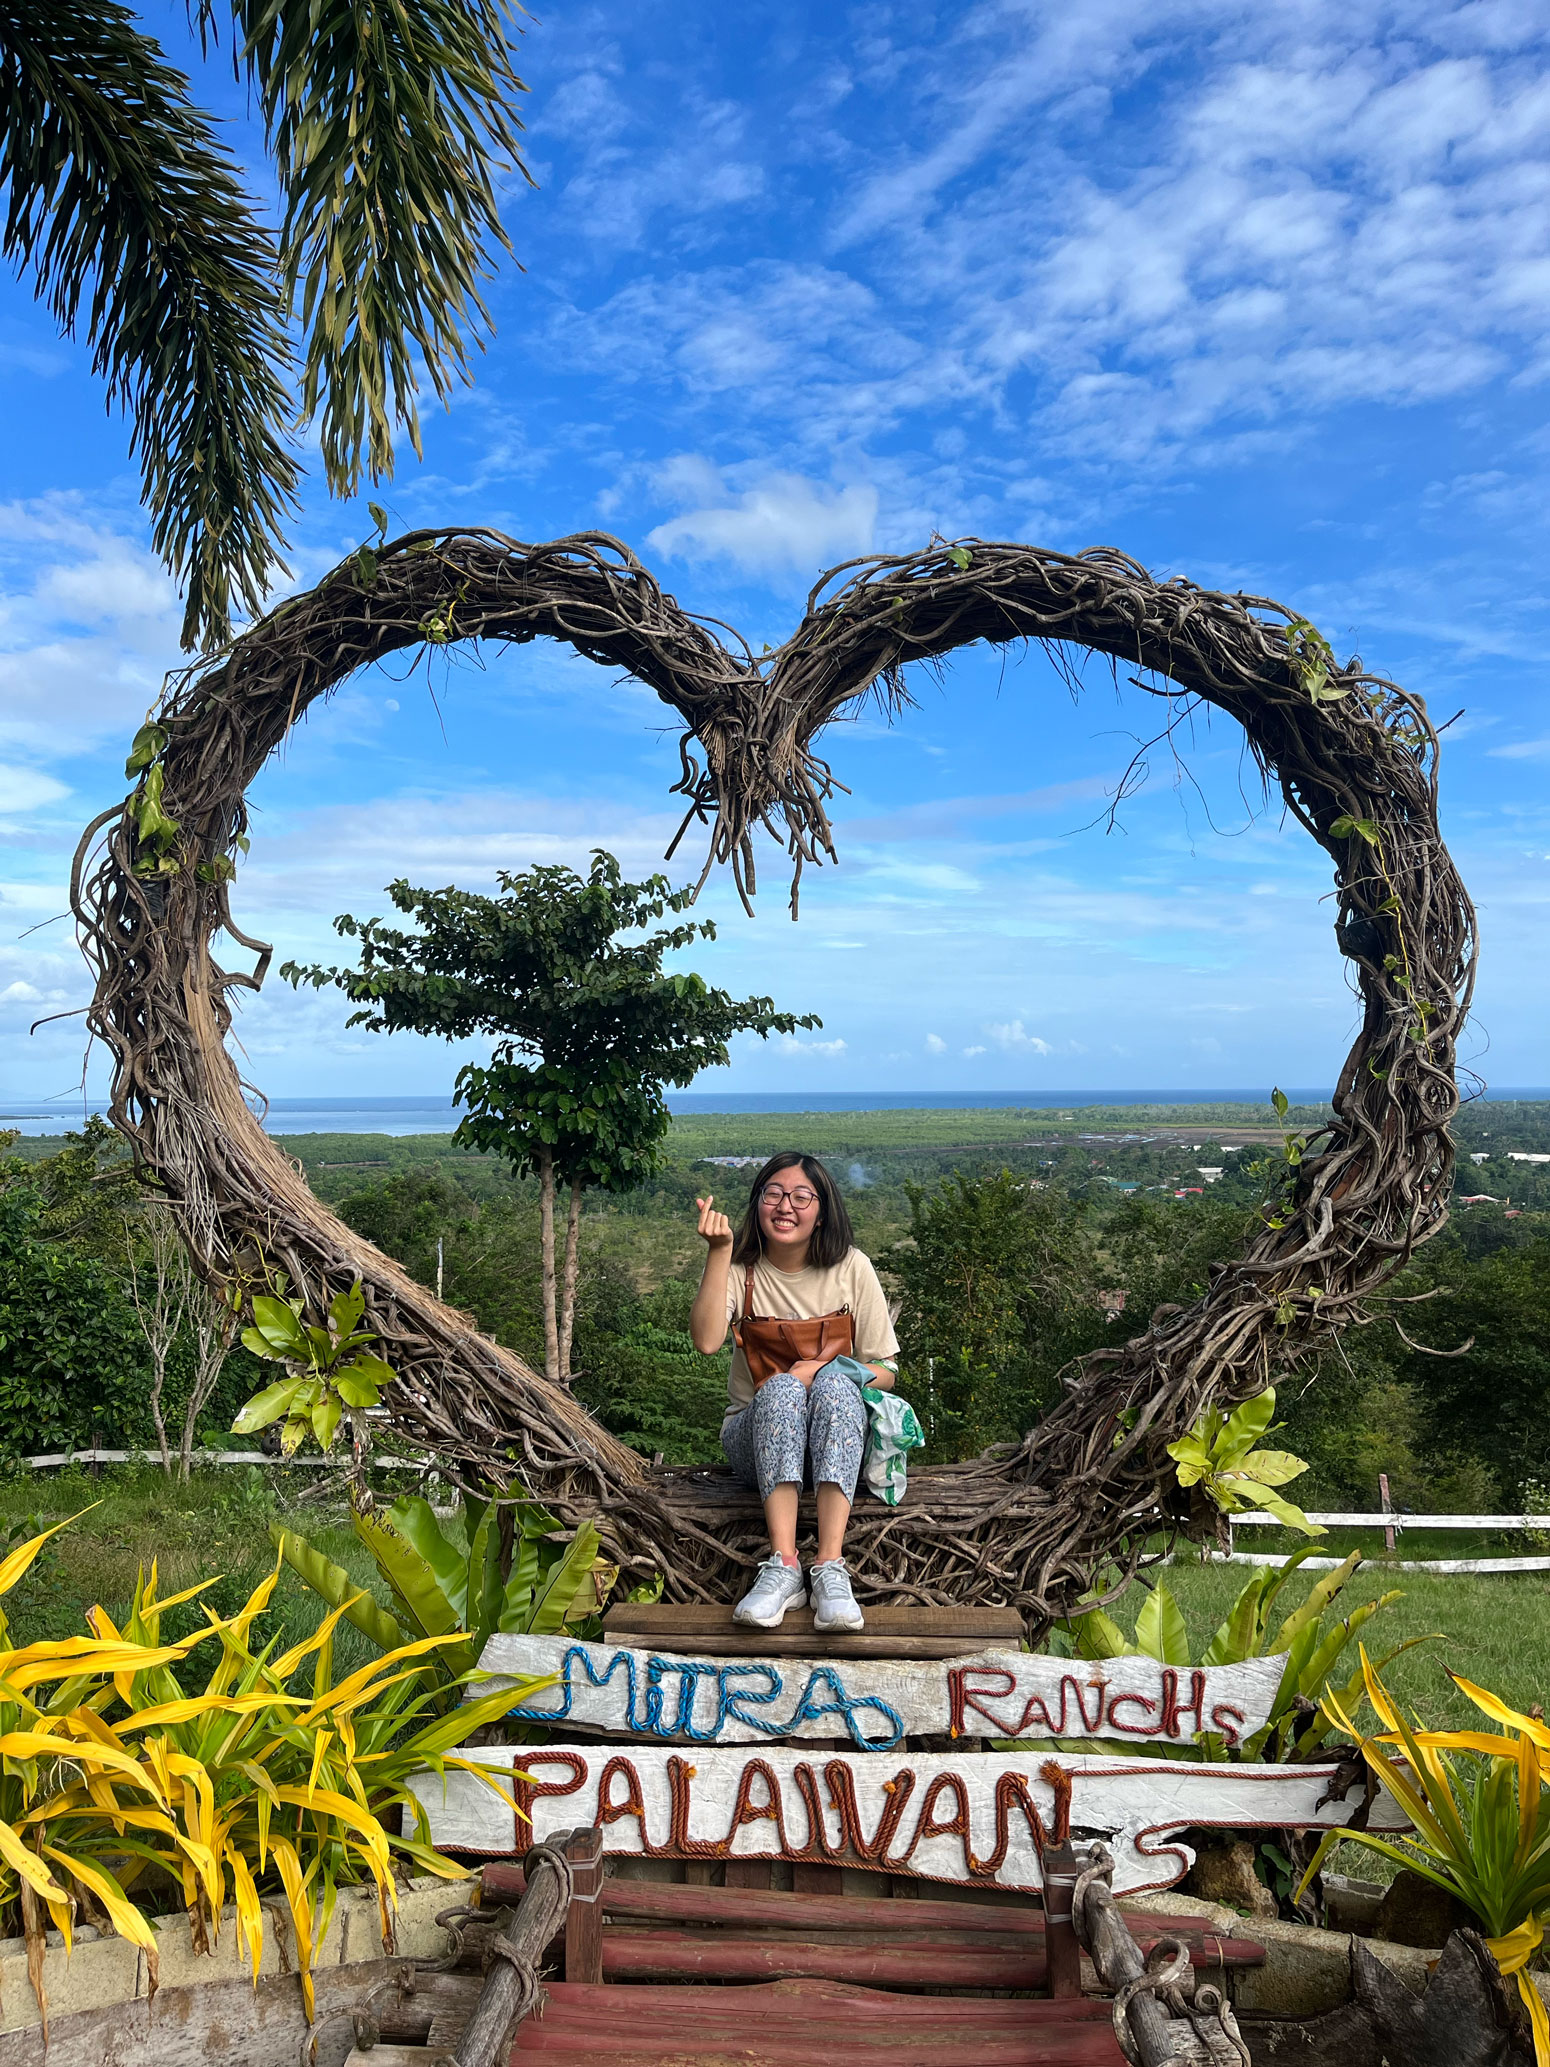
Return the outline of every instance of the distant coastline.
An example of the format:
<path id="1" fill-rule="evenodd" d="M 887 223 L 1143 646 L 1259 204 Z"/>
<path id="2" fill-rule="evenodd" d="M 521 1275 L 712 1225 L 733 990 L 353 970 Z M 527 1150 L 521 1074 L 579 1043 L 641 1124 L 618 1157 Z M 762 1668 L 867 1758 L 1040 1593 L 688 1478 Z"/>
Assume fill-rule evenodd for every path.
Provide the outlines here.
<path id="1" fill-rule="evenodd" d="M 673 1092 L 668 1099 L 673 1111 L 684 1114 L 835 1113 L 923 1110 L 1011 1110 L 1079 1112 L 1096 1107 L 1149 1106 L 1268 1106 L 1269 1085 L 1260 1088 L 1078 1089 L 965 1092 L 770 1091 L 762 1092 Z M 457 1126 L 460 1111 L 446 1098 L 273 1099 L 264 1122 L 271 1134 L 447 1134 Z M 0 1129 L 13 1127 L 25 1135 L 59 1135 L 82 1125 L 82 1104 L 20 1099 L 0 1106 Z M 1548 1087 L 1502 1087 L 1481 1093 L 1490 1102 L 1550 1100 Z M 1324 1105 L 1329 1090 L 1285 1085 L 1294 1106 Z"/>

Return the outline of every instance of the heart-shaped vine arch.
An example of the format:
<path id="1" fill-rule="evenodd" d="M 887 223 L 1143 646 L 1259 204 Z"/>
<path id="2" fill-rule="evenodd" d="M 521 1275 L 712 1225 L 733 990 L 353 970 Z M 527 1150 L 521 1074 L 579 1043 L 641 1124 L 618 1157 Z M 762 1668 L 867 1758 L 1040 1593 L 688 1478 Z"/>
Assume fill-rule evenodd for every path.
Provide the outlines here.
<path id="1" fill-rule="evenodd" d="M 825 805 L 833 786 L 813 743 L 824 724 L 870 691 L 901 708 L 904 667 L 979 640 L 1092 650 L 1238 719 L 1267 781 L 1334 862 L 1341 944 L 1357 966 L 1365 1016 L 1333 1099 L 1334 1119 L 1289 1174 L 1288 1199 L 1190 1307 L 1158 1311 L 1143 1334 L 1085 1358 L 1058 1406 L 1020 1442 L 959 1465 L 920 1468 L 900 1509 L 858 1505 L 846 1547 L 863 1598 L 1012 1604 L 1035 1630 L 1096 1583 L 1126 1578 L 1182 1508 L 1166 1449 L 1210 1401 L 1239 1401 L 1331 1337 L 1445 1220 L 1452 1165 L 1455 1042 L 1468 1006 L 1475 960 L 1474 913 L 1438 830 L 1435 732 L 1422 701 L 1352 661 L 1340 667 L 1312 627 L 1273 602 L 1163 581 L 1109 549 L 1072 556 L 972 538 L 910 557 L 857 560 L 823 578 L 793 636 L 767 654 L 682 609 L 622 543 L 600 534 L 529 546 L 486 530 L 416 532 L 360 552 L 225 648 L 174 677 L 140 753 L 145 765 L 136 793 L 87 829 L 73 874 L 72 903 L 97 982 L 88 1024 L 113 1053 L 112 1118 L 176 1204 L 189 1245 L 210 1280 L 248 1292 L 279 1267 L 315 1310 L 358 1277 L 397 1380 L 385 1397 L 397 1429 L 459 1473 L 520 1482 L 570 1521 L 595 1516 L 608 1546 L 633 1572 L 663 1571 L 670 1598 L 728 1599 L 764 1546 L 757 1502 L 718 1472 L 652 1469 L 558 1388 L 472 1327 L 326 1210 L 251 1112 L 226 1045 L 232 987 L 258 988 L 270 954 L 233 922 L 228 887 L 247 835 L 246 789 L 301 715 L 359 668 L 409 646 L 551 637 L 645 682 L 683 718 L 681 793 L 710 832 L 708 867 L 729 862 L 746 903 L 755 888 L 753 833 L 768 828 L 800 869 L 834 851 Z M 260 956 L 253 975 L 228 973 L 212 953 L 221 931 Z"/>

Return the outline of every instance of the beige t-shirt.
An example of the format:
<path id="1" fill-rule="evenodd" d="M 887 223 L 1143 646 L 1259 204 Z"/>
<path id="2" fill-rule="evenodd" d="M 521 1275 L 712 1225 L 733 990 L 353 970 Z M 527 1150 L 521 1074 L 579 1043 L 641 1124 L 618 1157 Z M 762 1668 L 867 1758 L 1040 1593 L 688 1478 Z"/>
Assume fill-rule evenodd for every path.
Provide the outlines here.
<path id="1" fill-rule="evenodd" d="M 882 1362 L 898 1356 L 898 1346 L 880 1282 L 870 1258 L 853 1246 L 838 1263 L 827 1268 L 807 1267 L 795 1273 L 779 1270 L 764 1256 L 753 1266 L 753 1315 L 777 1319 L 813 1319 L 849 1307 L 853 1322 L 854 1354 L 862 1362 Z M 753 1401 L 756 1390 L 742 1350 L 734 1345 L 728 1380 L 728 1414 L 739 1410 Z M 730 1267 L 727 1296 L 728 1327 L 742 1313 L 747 1266 L 735 1263 Z"/>

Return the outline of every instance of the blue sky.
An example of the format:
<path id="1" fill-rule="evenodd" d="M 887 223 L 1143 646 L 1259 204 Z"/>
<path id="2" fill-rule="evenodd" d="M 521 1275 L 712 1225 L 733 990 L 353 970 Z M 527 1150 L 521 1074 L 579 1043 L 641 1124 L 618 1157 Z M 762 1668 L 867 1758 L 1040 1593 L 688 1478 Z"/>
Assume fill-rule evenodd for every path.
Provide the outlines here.
<path id="1" fill-rule="evenodd" d="M 1550 461 L 1550 78 L 1544 9 L 1510 3 L 1229 5 L 1229 0 L 1005 0 L 955 7 L 645 0 L 603 9 L 554 1 L 522 37 L 536 193 L 512 184 L 506 218 L 519 258 L 490 289 L 497 336 L 448 414 L 428 404 L 424 456 L 377 494 L 401 525 L 478 521 L 531 540 L 602 527 L 631 542 L 682 601 L 774 643 L 830 563 L 957 534 L 1123 549 L 1159 572 L 1282 598 L 1447 717 L 1444 826 L 1480 908 L 1485 957 L 1469 1060 L 1497 1085 L 1543 1082 L 1550 847 L 1545 478 Z M 712 980 L 824 1016 L 822 1033 L 737 1047 L 726 1085 L 741 1090 L 1102 1088 L 1330 1083 L 1356 1024 L 1319 852 L 1255 795 L 1239 735 L 1219 719 L 1106 822 L 1106 800 L 1156 709 L 1095 662 L 1075 704 L 1040 655 L 964 654 L 892 731 L 871 715 L 832 732 L 841 866 L 808 878 L 794 928 L 773 848 L 752 922 L 720 884 L 703 901 L 721 936 L 691 958 Z M 488 888 L 495 871 L 612 847 L 635 874 L 661 866 L 676 758 L 668 712 L 640 688 L 554 650 L 456 657 L 438 676 L 368 673 L 345 685 L 254 789 L 257 820 L 234 907 L 284 957 L 327 955 L 334 913 L 380 911 L 388 878 Z M 83 1001 L 84 979 L 65 924 L 53 925 L 77 828 L 121 792 L 123 747 L 176 657 L 177 602 L 148 549 L 122 422 L 106 417 L 82 349 L 61 342 L 20 285 L 0 284 L 0 358 L 8 404 L 0 503 L 0 1094 L 42 1097 L 79 1079 L 80 1021 L 26 1029 Z M 276 1096 L 445 1092 L 462 1050 L 346 1032 L 338 1005 L 271 983 L 240 1019 L 246 1074 Z M 362 507 L 331 504 L 314 477 L 296 539 L 295 581 L 309 584 L 371 529 Z M 228 77 L 198 74 L 247 157 L 257 145 Z M 188 48 L 180 10 L 151 16 L 171 48 Z"/>

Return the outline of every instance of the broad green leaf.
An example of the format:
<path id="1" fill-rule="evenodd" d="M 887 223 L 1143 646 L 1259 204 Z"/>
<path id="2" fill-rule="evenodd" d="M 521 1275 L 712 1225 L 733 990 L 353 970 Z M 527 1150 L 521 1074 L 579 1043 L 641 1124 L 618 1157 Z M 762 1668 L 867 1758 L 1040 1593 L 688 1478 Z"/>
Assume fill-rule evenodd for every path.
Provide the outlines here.
<path id="1" fill-rule="evenodd" d="M 294 1455 L 311 1433 L 310 1409 L 305 1412 L 293 1411 L 282 1428 L 281 1437 L 282 1454 L 288 1457 Z"/>
<path id="2" fill-rule="evenodd" d="M 1317 1622 L 1362 1561 L 1362 1552 L 1351 1552 L 1341 1564 L 1318 1580 L 1300 1605 L 1283 1623 L 1271 1647 L 1277 1651 L 1288 1648 L 1308 1621 Z M 1300 1546 L 1299 1559 L 1311 1555 L 1313 1545 Z"/>
<path id="3" fill-rule="evenodd" d="M 363 1352 L 353 1357 L 341 1369 L 355 1375 L 360 1380 L 380 1389 L 393 1382 L 397 1374 L 385 1360 L 371 1352 Z"/>
<path id="4" fill-rule="evenodd" d="M 1278 1721 L 1298 1694 L 1304 1692 L 1303 1681 L 1308 1664 L 1318 1645 L 1319 1630 L 1316 1622 L 1310 1622 L 1301 1629 L 1287 1650 L 1286 1660 L 1271 1711 L 1271 1721 Z"/>
<path id="5" fill-rule="evenodd" d="M 433 1575 L 455 1619 L 454 1626 L 466 1628 L 468 1566 L 466 1554 L 444 1534 L 429 1502 L 416 1494 L 397 1498 L 387 1511 L 386 1522 L 421 1557 Z"/>
<path id="6" fill-rule="evenodd" d="M 347 1291 L 337 1292 L 329 1302 L 329 1314 L 335 1336 L 342 1341 L 348 1339 L 354 1332 L 364 1313 L 365 1297 L 362 1282 L 358 1277 Z"/>
<path id="7" fill-rule="evenodd" d="M 1088 1660 L 1101 1660 L 1134 1654 L 1134 1649 L 1117 1623 L 1100 1608 L 1093 1607 L 1074 1619 L 1072 1626 L 1076 1641 L 1078 1657 Z"/>
<path id="8" fill-rule="evenodd" d="M 1269 1611 L 1274 1601 L 1293 1573 L 1305 1560 L 1315 1554 L 1315 1544 L 1305 1543 L 1296 1547 L 1270 1575 L 1261 1606 L 1262 1619 L 1268 1620 Z M 1283 1647 L 1278 1641 L 1267 1647 L 1275 1652 Z"/>
<path id="9" fill-rule="evenodd" d="M 535 1595 L 529 1626 L 529 1633 L 539 1635 L 559 1632 L 581 1586 L 598 1554 L 599 1534 L 595 1524 L 588 1520 L 579 1526 L 574 1537 Z"/>
<path id="10" fill-rule="evenodd" d="M 1290 1453 L 1267 1450 L 1256 1450 L 1240 1460 L 1237 1468 L 1252 1479 L 1262 1484 L 1279 1485 L 1287 1483 L 1309 1470 L 1307 1462 Z"/>
<path id="11" fill-rule="evenodd" d="M 1236 1467 L 1267 1431 L 1274 1416 L 1276 1397 L 1273 1387 L 1240 1404 L 1228 1417 L 1215 1449 L 1219 1468 Z"/>
<path id="12" fill-rule="evenodd" d="M 427 1560 L 383 1515 L 375 1514 L 354 1516 L 355 1531 L 372 1555 L 378 1567 L 417 1634 L 427 1636 L 449 1635 L 460 1629 L 460 1620 Z"/>
<path id="13" fill-rule="evenodd" d="M 269 1425 L 290 1411 L 291 1405 L 306 1381 L 299 1377 L 289 1377 L 279 1381 L 256 1394 L 241 1408 L 232 1425 L 233 1433 L 251 1434 Z"/>
<path id="14" fill-rule="evenodd" d="M 333 1382 L 345 1403 L 355 1409 L 367 1409 L 376 1406 L 380 1397 L 380 1387 L 360 1374 L 358 1365 L 348 1365 L 333 1374 Z"/>
<path id="15" fill-rule="evenodd" d="M 313 1432 L 321 1450 L 326 1453 L 331 1447 L 337 1432 L 342 1410 L 338 1400 L 330 1393 L 314 1405 L 311 1416 Z"/>
<path id="16" fill-rule="evenodd" d="M 501 1633 L 518 1634 L 528 1633 L 535 1589 L 540 1577 L 539 1539 L 522 1527 L 515 1536 L 511 1571 L 505 1586 L 497 1626 Z"/>
<path id="17" fill-rule="evenodd" d="M 296 1313 L 286 1301 L 261 1294 L 253 1298 L 252 1304 L 255 1328 L 272 1349 L 300 1358 L 306 1355 L 306 1336 Z"/>
<path id="18" fill-rule="evenodd" d="M 1260 1487 L 1260 1504 L 1283 1524 L 1312 1537 L 1319 1537 L 1328 1533 L 1323 1525 L 1314 1524 L 1301 1509 L 1283 1498 L 1279 1493 L 1267 1487 Z"/>
<path id="19" fill-rule="evenodd" d="M 499 1509 L 491 1504 L 464 1497 L 464 1525 L 468 1535 L 466 1624 L 479 1636 L 481 1653 L 483 1644 L 498 1626 L 502 1601 L 502 1591 L 499 1567 Z"/>
<path id="20" fill-rule="evenodd" d="M 133 777 L 151 764 L 164 749 L 168 742 L 168 735 L 162 727 L 153 721 L 148 721 L 139 728 L 134 736 L 125 766 L 125 777 Z"/>
<path id="21" fill-rule="evenodd" d="M 274 1522 L 270 1525 L 270 1537 L 280 1555 L 331 1609 L 349 1601 L 344 1617 L 383 1651 L 394 1650 L 410 1640 L 400 1625 L 368 1595 L 363 1595 L 350 1574 L 314 1548 L 306 1539 Z"/>
<path id="22" fill-rule="evenodd" d="M 562 1529 L 563 1525 L 559 1518 L 536 1502 L 525 1501 L 518 1505 L 516 1526 L 522 1534 L 532 1539 L 536 1539 L 551 1535 Z"/>
<path id="23" fill-rule="evenodd" d="M 1190 1663 L 1187 1628 L 1177 1603 L 1165 1585 L 1160 1583 L 1143 1604 L 1136 1621 L 1136 1643 L 1138 1650 L 1164 1664 L 1187 1667 Z"/>
<path id="24" fill-rule="evenodd" d="M 1204 1666 L 1240 1663 L 1257 1654 L 1260 1608 L 1269 1573 L 1255 1577 L 1242 1589 L 1228 1617 L 1219 1627 L 1199 1662 Z"/>
<path id="25" fill-rule="evenodd" d="M 1210 1450 L 1197 1435 L 1190 1434 L 1167 1446 L 1167 1454 L 1175 1460 L 1180 1485 L 1186 1487 L 1192 1485 L 1211 1472 L 1215 1465 Z"/>

